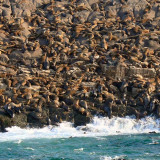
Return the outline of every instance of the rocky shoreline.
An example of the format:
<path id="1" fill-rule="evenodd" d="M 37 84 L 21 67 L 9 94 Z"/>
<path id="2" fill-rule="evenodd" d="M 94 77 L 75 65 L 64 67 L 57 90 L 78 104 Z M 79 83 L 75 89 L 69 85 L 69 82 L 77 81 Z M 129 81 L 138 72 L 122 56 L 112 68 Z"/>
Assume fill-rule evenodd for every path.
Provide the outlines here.
<path id="1" fill-rule="evenodd" d="M 65 121 L 73 122 L 75 126 L 84 125 L 90 121 L 94 115 L 106 116 L 110 117 L 115 116 L 123 117 L 127 115 L 136 115 L 137 119 L 141 118 L 147 115 L 154 115 L 160 117 L 160 0 L 58 0 L 0 0 L 0 131 L 5 131 L 5 128 L 15 125 L 23 128 L 27 126 L 32 127 L 42 127 L 50 124 L 55 125 L 60 122 Z"/>

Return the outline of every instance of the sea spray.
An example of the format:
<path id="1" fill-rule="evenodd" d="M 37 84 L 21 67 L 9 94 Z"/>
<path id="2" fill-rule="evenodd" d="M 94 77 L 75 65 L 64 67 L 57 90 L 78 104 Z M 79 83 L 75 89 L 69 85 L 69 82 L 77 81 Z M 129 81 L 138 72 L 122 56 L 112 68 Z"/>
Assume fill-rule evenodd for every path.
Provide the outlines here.
<path id="1" fill-rule="evenodd" d="M 106 136 L 107 135 L 124 134 L 142 133 L 156 132 L 160 132 L 160 119 L 156 119 L 155 117 L 149 117 L 149 116 L 139 120 L 136 120 L 135 117 L 130 117 L 128 116 L 124 118 L 116 117 L 112 117 L 114 118 L 110 119 L 106 117 L 100 117 L 102 118 L 94 117 L 94 118 L 92 123 L 88 124 L 87 125 L 88 130 L 92 132 L 99 133 L 102 135 Z"/>
<path id="2" fill-rule="evenodd" d="M 40 138 L 61 138 L 82 137 L 96 137 L 112 135 L 127 134 L 137 134 L 153 132 L 160 133 L 160 119 L 156 119 L 155 117 L 146 117 L 142 119 L 138 120 L 135 119 L 135 117 L 128 117 L 123 118 L 118 117 L 114 117 L 110 119 L 106 117 L 94 117 L 91 123 L 90 123 L 85 126 L 80 126 L 76 128 L 74 128 L 72 123 L 66 122 L 61 123 L 57 126 L 45 126 L 47 127 L 36 129 L 38 128 L 30 128 L 22 129 L 18 127 L 15 126 L 10 128 L 7 128 L 8 132 L 6 133 L 0 133 L 0 138 L 1 136 L 0 142 L 5 141 L 15 140 L 19 143 L 19 140 L 27 139 Z"/>

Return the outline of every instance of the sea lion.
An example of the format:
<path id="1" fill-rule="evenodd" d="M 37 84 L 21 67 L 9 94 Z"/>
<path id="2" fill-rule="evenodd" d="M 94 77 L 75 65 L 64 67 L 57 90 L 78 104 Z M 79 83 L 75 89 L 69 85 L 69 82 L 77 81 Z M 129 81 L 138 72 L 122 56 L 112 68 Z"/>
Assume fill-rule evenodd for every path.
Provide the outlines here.
<path id="1" fill-rule="evenodd" d="M 147 108 L 148 108 L 149 102 L 150 104 L 150 99 L 151 99 L 148 93 L 145 93 L 144 96 L 145 96 L 144 99 L 144 107 Z"/>
<path id="2" fill-rule="evenodd" d="M 80 100 L 79 104 L 81 104 L 79 105 L 85 109 L 89 108 L 88 107 L 87 102 L 83 100 Z"/>
<path id="3" fill-rule="evenodd" d="M 112 112 L 113 100 L 106 100 L 104 106 L 103 107 L 105 112 L 107 112 L 108 117 L 111 118 L 112 116 Z"/>
<path id="4" fill-rule="evenodd" d="M 154 109 L 155 111 L 156 105 L 156 99 L 154 98 L 152 98 L 149 104 L 149 110 L 151 113 Z"/>
<path id="5" fill-rule="evenodd" d="M 79 110 L 80 113 L 83 114 L 84 114 L 86 110 L 82 107 L 80 107 Z"/>
<path id="6" fill-rule="evenodd" d="M 64 109 L 64 110 L 68 112 L 69 111 L 69 107 L 66 105 L 64 101 L 63 102 L 62 100 L 61 105 L 60 107 Z"/>
<path id="7" fill-rule="evenodd" d="M 43 64 L 43 68 L 46 70 L 48 70 L 50 68 L 50 64 L 47 56 Z"/>
<path id="8" fill-rule="evenodd" d="M 76 110 L 79 110 L 80 106 L 79 105 L 79 100 L 76 100 L 72 103 L 75 103 L 73 105 Z"/>
<path id="9" fill-rule="evenodd" d="M 52 123 L 50 118 L 48 116 L 47 118 L 47 125 L 51 125 Z"/>
<path id="10" fill-rule="evenodd" d="M 12 118 L 16 117 L 15 116 L 14 112 L 13 111 L 12 105 L 7 104 L 7 105 L 4 106 L 4 109 L 7 114 Z"/>

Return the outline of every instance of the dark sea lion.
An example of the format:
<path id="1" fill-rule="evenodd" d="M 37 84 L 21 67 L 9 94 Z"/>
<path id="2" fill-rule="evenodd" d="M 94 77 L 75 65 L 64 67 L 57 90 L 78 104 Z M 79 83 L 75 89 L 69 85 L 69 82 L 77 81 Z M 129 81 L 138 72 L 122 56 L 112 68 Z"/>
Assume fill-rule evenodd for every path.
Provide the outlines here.
<path id="1" fill-rule="evenodd" d="M 8 104 L 4 106 L 4 109 L 7 114 L 12 118 L 16 117 L 15 116 L 14 112 L 13 111 L 11 106 L 8 106 Z"/>

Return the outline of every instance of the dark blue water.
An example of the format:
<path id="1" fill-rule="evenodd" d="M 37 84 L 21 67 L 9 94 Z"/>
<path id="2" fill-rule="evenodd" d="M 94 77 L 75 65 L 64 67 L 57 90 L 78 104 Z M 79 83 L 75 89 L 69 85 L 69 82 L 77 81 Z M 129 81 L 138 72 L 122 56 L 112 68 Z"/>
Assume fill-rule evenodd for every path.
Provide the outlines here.
<path id="1" fill-rule="evenodd" d="M 99 137 L 85 137 L 63 138 L 52 138 L 30 139 L 5 141 L 0 142 L 0 160 L 63 160 L 61 159 L 70 160 L 104 160 L 118 159 L 136 160 L 134 159 L 141 160 L 160 160 L 160 134 L 155 134 L 135 134 L 119 135 Z"/>

